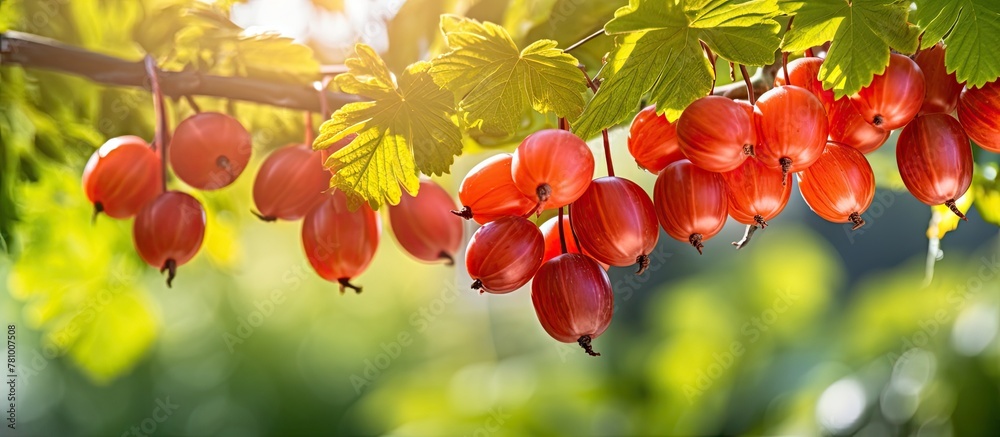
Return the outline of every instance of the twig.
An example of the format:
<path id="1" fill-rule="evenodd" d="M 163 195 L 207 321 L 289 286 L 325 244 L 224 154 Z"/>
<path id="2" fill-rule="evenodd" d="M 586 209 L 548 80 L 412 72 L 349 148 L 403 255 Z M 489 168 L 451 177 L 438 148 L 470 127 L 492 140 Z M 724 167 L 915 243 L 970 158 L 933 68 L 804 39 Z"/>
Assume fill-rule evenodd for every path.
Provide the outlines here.
<path id="1" fill-rule="evenodd" d="M 564 52 L 569 52 L 596 38 L 601 35 L 605 33 L 603 27 L 602 28 L 589 35 L 585 37 L 579 41 L 571 45 L 564 50 Z"/>

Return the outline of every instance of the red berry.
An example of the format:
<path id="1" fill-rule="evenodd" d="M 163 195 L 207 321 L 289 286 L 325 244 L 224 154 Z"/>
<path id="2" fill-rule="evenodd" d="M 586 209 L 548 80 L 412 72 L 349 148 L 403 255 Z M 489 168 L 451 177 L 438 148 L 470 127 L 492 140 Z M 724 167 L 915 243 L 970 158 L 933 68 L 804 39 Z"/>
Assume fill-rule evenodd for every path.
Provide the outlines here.
<path id="1" fill-rule="evenodd" d="M 188 194 L 176 191 L 167 191 L 147 204 L 137 215 L 133 227 L 133 240 L 138 253 L 145 262 L 161 271 L 168 271 L 167 286 L 171 286 L 177 267 L 185 264 L 195 256 L 202 244 L 206 225 L 206 214 L 200 202 Z"/>
<path id="2" fill-rule="evenodd" d="M 958 117 L 968 136 L 983 149 L 996 153 L 1000 153 L 1000 80 L 985 84 L 979 88 L 969 88 L 962 93 L 958 107 Z"/>
<path id="3" fill-rule="evenodd" d="M 874 126 L 866 122 L 847 98 L 842 98 L 829 106 L 828 118 L 829 124 L 828 134 L 830 139 L 850 146 L 866 154 L 876 150 L 882 146 L 890 136 L 890 132 Z"/>
<path id="4" fill-rule="evenodd" d="M 777 216 L 787 204 L 791 191 L 791 185 L 781 177 L 781 172 L 766 166 L 757 159 L 749 159 L 741 166 L 735 170 L 721 174 L 726 184 L 729 212 L 730 216 L 739 222 L 748 225 L 768 226 L 766 222 Z M 790 179 L 790 175 L 784 178 Z"/>
<path id="5" fill-rule="evenodd" d="M 701 253 L 704 241 L 709 240 L 721 231 L 727 221 L 728 205 L 725 182 L 721 174 L 701 169 L 686 159 L 671 164 L 658 175 L 654 190 L 654 202 L 656 214 L 660 224 L 669 236 L 679 241 L 689 243 Z"/>
<path id="6" fill-rule="evenodd" d="M 589 185 L 594 173 L 594 158 L 587 144 L 578 137 L 567 131 L 552 129 L 537 131 L 525 138 L 515 151 L 512 163 L 512 177 L 515 184 L 524 195 L 536 199 L 540 205 L 539 210 L 557 208 L 570 204 L 582 195 Z"/>
<path id="7" fill-rule="evenodd" d="M 914 57 L 914 61 L 919 67 L 924 77 L 926 93 L 919 114 L 938 113 L 951 114 L 956 109 L 963 86 L 957 79 L 955 73 L 948 73 L 945 64 L 945 49 L 940 42 L 930 48 L 921 51 Z"/>
<path id="8" fill-rule="evenodd" d="M 462 210 L 454 212 L 466 219 L 473 219 L 481 225 L 507 215 L 524 216 L 534 209 L 537 203 L 534 196 L 529 197 L 524 195 L 514 183 L 511 170 L 513 155 L 505 153 L 493 156 L 479 163 L 465 176 L 459 189 L 458 196 L 463 205 Z"/>
<path id="9" fill-rule="evenodd" d="M 851 102 L 866 121 L 871 124 L 887 131 L 905 126 L 919 111 L 923 103 L 925 92 L 925 83 L 923 74 L 915 62 L 906 56 L 891 53 L 889 63 L 883 73 L 875 76 L 869 85 L 850 97 Z"/>
<path id="10" fill-rule="evenodd" d="M 781 169 L 783 175 L 804 170 L 814 163 L 822 153 L 828 134 L 826 111 L 820 100 L 806 89 L 792 85 L 786 85 L 765 92 L 755 103 L 754 122 L 758 132 L 759 145 L 755 150 L 757 158 L 770 168 Z"/>
<path id="11" fill-rule="evenodd" d="M 591 341 L 600 336 L 609 326 L 614 310 L 612 289 L 607 274 L 595 260 L 584 255 L 568 253 L 560 255 L 545 263 L 539 268 L 532 284 L 532 302 L 541 325 L 550 336 L 558 341 L 566 343 L 578 342 L 590 356 L 600 356 L 591 348 Z"/>
<path id="12" fill-rule="evenodd" d="M 652 201 L 643 189 L 633 182 L 623 178 L 611 176 L 594 180 L 586 191 L 572 206 L 571 223 L 584 250 L 598 261 L 615 266 L 626 266 L 638 264 L 637 274 L 641 274 L 649 264 L 648 254 L 654 249 L 658 239 L 659 229 Z"/>
<path id="13" fill-rule="evenodd" d="M 834 142 L 829 142 L 819 160 L 803 172 L 798 173 L 800 191 L 803 198 L 812 210 L 823 219 L 837 223 L 854 222 L 854 230 L 866 224 L 861 216 L 871 204 L 875 191 L 875 179 L 872 169 L 867 160 L 861 152 L 849 146 Z"/>
<path id="14" fill-rule="evenodd" d="M 956 208 L 955 203 L 970 187 L 973 174 L 973 159 L 968 137 L 958 121 L 946 114 L 928 114 L 917 117 L 904 128 L 898 139 L 896 153 L 897 163 L 900 175 L 907 189 L 919 200 L 928 205 L 937 205 L 944 204 L 950 207 L 955 214 L 964 219 L 964 215 Z"/>
<path id="15" fill-rule="evenodd" d="M 450 212 L 457 207 L 448 192 L 435 182 L 426 179 L 421 181 L 417 196 L 403 195 L 398 205 L 389 205 L 389 216 L 391 227 L 397 241 L 409 254 L 422 261 L 433 262 L 444 260 L 449 265 L 454 264 L 454 256 L 458 251 L 461 243 L 463 230 L 463 220 Z"/>
<path id="16" fill-rule="evenodd" d="M 707 96 L 696 100 L 685 109 L 677 123 L 677 134 L 682 152 L 692 163 L 706 170 L 718 172 L 730 171 L 738 167 L 752 153 L 757 140 L 751 116 L 752 112 L 748 111 L 745 105 L 722 96 Z"/>
<path id="17" fill-rule="evenodd" d="M 122 136 L 110 139 L 90 156 L 83 173 L 82 184 L 87 197 L 94 205 L 94 215 L 103 212 L 111 217 L 121 219 L 132 217 L 146 205 L 161 193 L 161 163 L 156 154 L 143 139 L 135 136 Z"/>
<path id="18" fill-rule="evenodd" d="M 330 175 L 322 165 L 320 153 L 313 151 L 303 144 L 293 144 L 274 151 L 266 158 L 257 173 L 253 188 L 253 198 L 259 212 L 258 217 L 265 221 L 284 220 L 296 220 L 303 217 L 328 197 L 324 192 L 329 189 Z"/>
<path id="19" fill-rule="evenodd" d="M 818 78 L 823 59 L 818 57 L 803 57 L 792 61 L 787 64 L 790 84 L 785 83 L 784 77 L 784 70 L 779 71 L 774 82 L 775 87 L 787 85 L 793 85 L 804 88 L 818 98 L 825 107 L 827 107 L 834 102 L 834 94 L 832 90 L 827 90 L 823 88 L 822 83 Z"/>
<path id="20" fill-rule="evenodd" d="M 169 144 L 169 160 L 176 176 L 189 185 L 202 190 L 214 190 L 230 185 L 243 171 L 249 161 L 252 151 L 251 136 L 239 122 L 230 116 L 221 113 L 205 112 L 187 118 L 178 125 Z"/>
<path id="21" fill-rule="evenodd" d="M 655 174 L 671 163 L 684 158 L 680 148 L 674 123 L 669 122 L 665 116 L 656 114 L 656 106 L 648 106 L 639 112 L 631 123 L 628 140 L 628 150 L 640 167 Z"/>
<path id="22" fill-rule="evenodd" d="M 540 226 L 539 229 L 543 235 L 544 245 L 543 263 L 563 253 L 559 233 L 559 229 L 555 226 L 559 221 L 559 217 L 552 217 Z M 572 227 L 568 216 L 563 218 L 563 231 L 567 249 L 567 253 L 578 253 L 590 256 L 586 251 L 582 251 L 573 235 Z M 606 264 L 601 264 L 606 269 L 610 267 Z"/>
<path id="23" fill-rule="evenodd" d="M 472 237 L 468 245 L 466 255 L 466 265 L 468 273 L 475 281 L 471 288 L 497 294 L 509 293 L 525 285 L 534 275 L 541 263 L 544 251 L 543 237 L 537 227 L 525 218 L 514 216 L 508 216 L 488 223 L 479 229 Z"/>
<path id="24" fill-rule="evenodd" d="M 349 281 L 364 272 L 372 260 L 379 244 L 381 229 L 380 217 L 368 205 L 362 205 L 355 211 L 349 211 L 347 197 L 340 191 L 334 191 L 326 200 L 305 216 L 302 226 L 302 238 L 304 250 L 313 269 L 323 278 L 329 281 L 339 283 L 341 294 L 348 287 L 360 293 L 362 289 Z"/>

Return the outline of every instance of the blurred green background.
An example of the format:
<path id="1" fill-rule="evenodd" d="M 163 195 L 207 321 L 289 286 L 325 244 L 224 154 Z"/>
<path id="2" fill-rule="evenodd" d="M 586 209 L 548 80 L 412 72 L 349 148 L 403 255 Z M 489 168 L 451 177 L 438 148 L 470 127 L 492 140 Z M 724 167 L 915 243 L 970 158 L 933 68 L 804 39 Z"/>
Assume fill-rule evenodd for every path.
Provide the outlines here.
<path id="1" fill-rule="evenodd" d="M 942 239 L 932 282 L 925 284 L 930 210 L 900 189 L 894 163 L 894 140 L 870 157 L 881 187 L 860 231 L 813 216 L 796 192 L 786 211 L 739 253 L 730 246 L 744 231 L 734 222 L 707 244 L 705 256 L 663 234 L 648 273 L 638 278 L 628 268 L 611 268 L 617 308 L 611 328 L 594 343 L 599 359 L 548 337 L 537 322 L 527 289 L 501 296 L 475 294 L 463 266 L 421 265 L 399 250 L 386 223 L 374 264 L 357 279 L 365 293 L 342 295 L 312 272 L 301 248 L 298 223 L 262 223 L 250 214 L 253 177 L 267 151 L 303 137 L 300 112 L 199 97 L 201 108 L 232 111 L 254 134 L 255 160 L 233 186 L 214 192 L 192 192 L 208 209 L 208 231 L 200 256 L 181 269 L 172 289 L 133 252 L 130 222 L 99 217 L 95 224 L 78 179 L 88 155 L 108 137 L 129 133 L 152 138 L 153 119 L 148 91 L 98 86 L 80 78 L 4 65 L 0 75 L 0 322 L 17 325 L 18 431 L 3 428 L 2 435 L 374 435 L 818 435 L 1000 435 L 1000 241 L 996 225 L 996 156 L 982 156 L 970 218 Z M 372 43 L 395 69 L 435 51 L 438 14 L 449 12 L 502 23 L 521 41 L 555 37 L 562 48 L 599 28 L 621 2 L 567 0 L 253 1 L 232 6 L 232 20 L 249 31 L 259 26 L 283 33 L 313 50 L 297 50 L 282 64 L 256 54 L 290 49 L 292 42 L 225 26 L 231 2 L 7 0 L 0 4 L 0 29 L 30 32 L 130 60 L 152 52 L 166 69 L 193 65 L 210 72 L 300 81 L 320 64 L 339 64 L 355 40 Z M 454 193 L 466 171 L 487 156 L 512 147 L 505 139 L 482 139 L 468 148 L 441 184 Z M 618 172 L 651 191 L 655 177 L 631 165 L 622 128 L 611 135 Z M 610 42 L 604 37 L 574 53 L 593 70 Z M 192 113 L 183 102 L 170 102 L 173 123 Z M 597 153 L 598 175 L 603 175 L 603 153 Z"/>

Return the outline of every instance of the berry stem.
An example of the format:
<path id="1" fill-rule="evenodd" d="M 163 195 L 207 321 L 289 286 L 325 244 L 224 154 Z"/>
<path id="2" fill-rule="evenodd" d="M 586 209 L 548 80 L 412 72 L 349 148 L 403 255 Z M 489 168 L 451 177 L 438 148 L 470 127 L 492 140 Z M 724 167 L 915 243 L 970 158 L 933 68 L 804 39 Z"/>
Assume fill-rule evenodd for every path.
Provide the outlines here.
<path id="1" fill-rule="evenodd" d="M 306 112 L 304 115 L 304 143 L 311 148 L 314 139 L 313 112 Z"/>
<path id="2" fill-rule="evenodd" d="M 578 344 L 591 356 L 600 356 L 601 354 L 594 351 L 591 344 L 592 340 L 591 335 L 582 335 L 578 340 Z"/>
<path id="3" fill-rule="evenodd" d="M 804 53 L 806 57 L 813 57 L 815 56 L 813 51 L 812 48 L 807 48 Z"/>
<path id="4" fill-rule="evenodd" d="M 558 214 L 558 229 L 562 254 L 566 254 L 568 251 L 563 224 L 564 216 L 563 207 L 560 207 Z"/>
<path id="5" fill-rule="evenodd" d="M 731 243 L 737 248 L 737 250 L 741 249 L 747 245 L 758 228 L 758 226 L 754 224 L 755 225 L 747 225 L 743 238 L 740 241 Z"/>
<path id="6" fill-rule="evenodd" d="M 968 221 L 967 217 L 960 210 L 957 206 L 955 198 L 945 202 L 945 205 L 955 214 L 964 221 Z"/>
<path id="7" fill-rule="evenodd" d="M 255 216 L 262 221 L 267 222 L 274 222 L 278 219 L 277 218 L 272 216 L 265 216 L 253 210 L 249 211 Z"/>
<path id="8" fill-rule="evenodd" d="M 712 86 L 709 95 L 713 94 L 715 89 L 717 76 L 716 59 L 714 55 L 711 50 L 704 41 L 700 41 L 701 46 L 703 49 L 709 62 L 711 63 L 713 72 L 712 79 Z"/>
<path id="9" fill-rule="evenodd" d="M 607 129 L 603 129 L 602 132 L 604 150 L 606 161 L 608 176 L 613 177 L 615 176 L 611 152 L 609 137 Z"/>
<path id="10" fill-rule="evenodd" d="M 786 85 L 792 85 L 790 81 L 788 69 L 788 61 L 789 53 L 783 50 L 782 55 L 782 69 L 785 82 Z M 785 29 L 785 35 L 789 32 L 792 26 L 795 17 L 791 15 Z"/>
<path id="11" fill-rule="evenodd" d="M 155 115 L 157 124 L 155 130 L 155 147 L 160 152 L 162 184 L 162 191 L 167 192 L 167 162 L 168 156 L 167 151 L 168 147 L 167 138 L 167 121 L 162 92 L 160 87 L 157 68 L 154 60 L 151 55 L 147 55 L 144 60 L 146 72 L 150 80 Z"/>
<path id="12" fill-rule="evenodd" d="M 751 104 L 755 104 L 756 100 L 755 93 L 751 79 L 749 74 L 745 65 L 741 64 L 740 63 L 739 67 L 745 83 L 747 89 L 748 99 Z"/>
<path id="13" fill-rule="evenodd" d="M 565 52 L 569 52 L 573 50 L 592 40 L 605 33 L 604 29 L 602 28 L 587 36 L 563 50 Z"/>
<path id="14" fill-rule="evenodd" d="M 185 95 L 184 98 L 186 102 L 196 114 L 200 114 L 201 112 L 200 106 L 197 104 L 192 95 Z"/>
<path id="15" fill-rule="evenodd" d="M 570 229 L 573 240 L 578 250 L 582 254 L 582 247 L 575 231 L 575 228 L 573 224 L 572 220 L 570 220 Z M 567 214 L 572 215 L 572 204 L 567 205 Z"/>
<path id="16" fill-rule="evenodd" d="M 564 118 L 560 118 L 558 122 L 558 126 L 560 130 L 564 130 L 568 131 L 569 130 L 569 126 L 567 120 Z"/>
<path id="17" fill-rule="evenodd" d="M 354 285 L 349 282 L 350 278 L 338 278 L 339 288 L 340 294 L 344 294 L 347 288 L 354 290 L 357 294 L 362 292 L 362 287 Z"/>

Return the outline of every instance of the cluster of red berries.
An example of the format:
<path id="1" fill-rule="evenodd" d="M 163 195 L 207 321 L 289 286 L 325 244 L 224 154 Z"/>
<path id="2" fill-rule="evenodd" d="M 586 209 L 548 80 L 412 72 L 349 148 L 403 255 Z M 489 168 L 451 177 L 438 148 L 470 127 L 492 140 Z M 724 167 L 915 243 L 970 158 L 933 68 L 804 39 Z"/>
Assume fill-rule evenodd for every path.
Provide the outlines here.
<path id="1" fill-rule="evenodd" d="M 177 268 L 193 258 L 202 244 L 206 225 L 206 213 L 200 202 L 186 192 L 166 190 L 165 172 L 169 163 L 176 176 L 194 189 L 213 190 L 228 186 L 241 174 L 249 161 L 252 150 L 250 134 L 238 121 L 224 114 L 207 112 L 194 115 L 180 123 L 169 141 L 170 147 L 166 159 L 161 154 L 166 148 L 159 144 L 149 144 L 137 136 L 123 136 L 110 139 L 91 156 L 84 170 L 82 184 L 88 198 L 94 205 L 95 218 L 100 213 L 119 219 L 135 218 L 133 225 L 133 240 L 138 253 L 149 265 L 168 272 L 167 285 L 171 284 Z"/>

